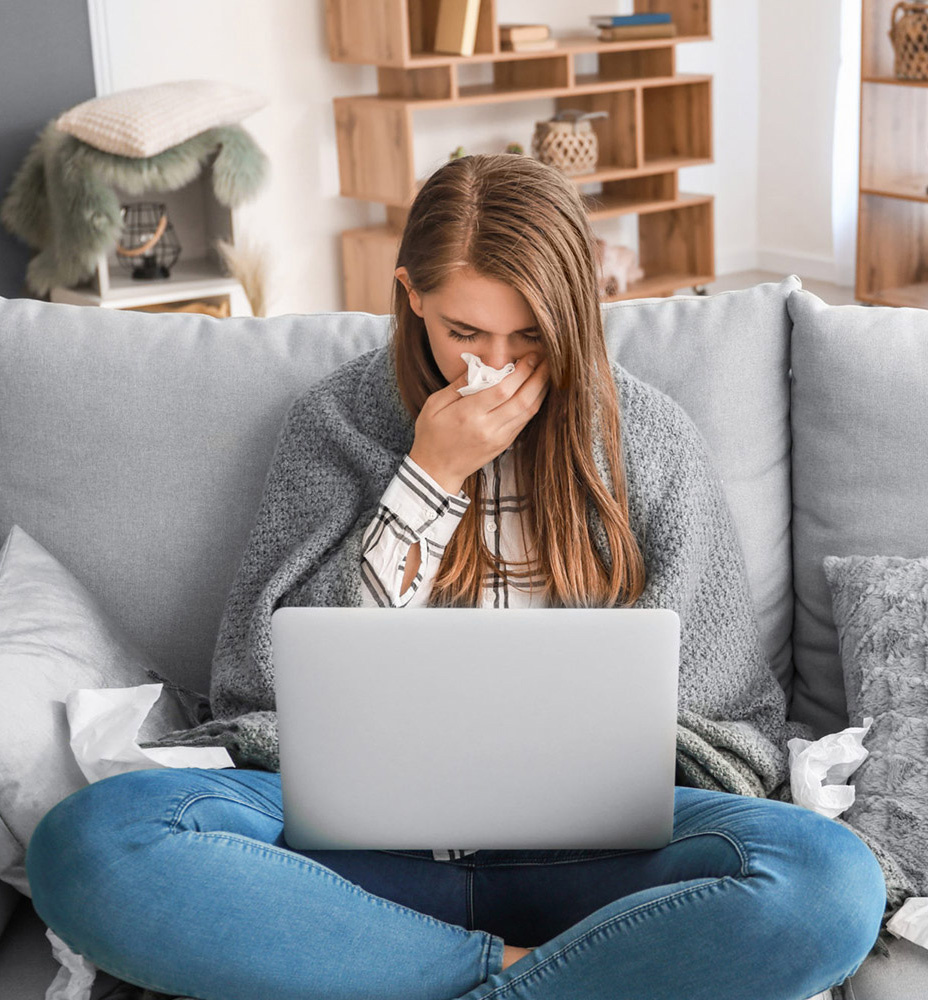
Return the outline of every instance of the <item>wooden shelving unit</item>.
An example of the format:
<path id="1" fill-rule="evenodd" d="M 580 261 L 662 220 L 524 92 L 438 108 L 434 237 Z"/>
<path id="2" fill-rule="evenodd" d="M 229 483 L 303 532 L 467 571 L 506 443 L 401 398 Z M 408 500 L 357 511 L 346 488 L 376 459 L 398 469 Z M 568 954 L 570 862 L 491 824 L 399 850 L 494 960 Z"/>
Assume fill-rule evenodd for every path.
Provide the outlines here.
<path id="1" fill-rule="evenodd" d="M 595 37 L 559 39 L 556 50 L 524 53 L 501 51 L 498 38 L 499 8 L 506 0 L 482 0 L 474 56 L 462 57 L 431 52 L 439 0 L 326 0 L 328 49 L 332 61 L 377 65 L 378 94 L 334 98 L 341 195 L 384 204 L 387 223 L 347 230 L 341 234 L 344 277 L 343 308 L 383 314 L 391 310 L 392 274 L 406 212 L 426 178 L 416 177 L 413 146 L 416 110 L 552 98 L 555 112 L 567 107 L 608 111 L 608 118 L 592 120 L 600 146 L 596 172 L 570 178 L 577 186 L 600 185 L 596 192 L 581 191 L 592 221 L 634 213 L 638 216 L 639 263 L 646 276 L 615 299 L 670 295 L 680 288 L 701 286 L 715 280 L 713 196 L 680 193 L 677 173 L 682 167 L 712 163 L 711 75 L 676 73 L 676 45 L 710 39 L 710 0 L 635 0 L 636 11 L 670 11 L 678 31 L 674 37 L 620 42 L 599 42 Z M 492 83 L 463 84 L 458 67 L 477 63 L 492 65 Z M 577 73 L 575 56 L 595 53 L 596 73 Z M 587 28 L 586 14 L 577 28 Z"/>
<path id="2" fill-rule="evenodd" d="M 859 202 L 855 298 L 872 304 L 928 308 L 928 248 L 925 235 L 928 231 L 928 81 L 900 80 L 894 74 L 894 48 L 889 36 L 894 0 L 862 0 Z"/>

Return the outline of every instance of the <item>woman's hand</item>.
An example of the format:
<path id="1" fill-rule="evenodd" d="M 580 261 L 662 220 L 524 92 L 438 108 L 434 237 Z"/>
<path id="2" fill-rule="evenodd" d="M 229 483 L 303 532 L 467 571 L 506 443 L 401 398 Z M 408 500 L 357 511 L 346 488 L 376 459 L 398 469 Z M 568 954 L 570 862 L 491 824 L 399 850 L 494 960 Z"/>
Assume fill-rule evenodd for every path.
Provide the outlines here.
<path id="1" fill-rule="evenodd" d="M 451 494 L 459 493 L 466 479 L 508 448 L 539 409 L 549 388 L 549 369 L 546 359 L 538 363 L 538 354 L 528 354 L 517 362 L 515 370 L 494 386 L 464 397 L 456 391 L 468 383 L 466 371 L 452 383 L 428 397 L 416 420 L 414 441 L 409 457 Z"/>

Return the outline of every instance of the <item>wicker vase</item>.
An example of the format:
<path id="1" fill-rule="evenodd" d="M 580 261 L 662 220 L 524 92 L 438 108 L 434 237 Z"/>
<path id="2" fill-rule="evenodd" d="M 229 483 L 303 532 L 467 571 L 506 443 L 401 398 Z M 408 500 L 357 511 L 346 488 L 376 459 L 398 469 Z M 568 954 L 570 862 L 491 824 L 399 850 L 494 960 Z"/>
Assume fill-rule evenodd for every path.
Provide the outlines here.
<path id="1" fill-rule="evenodd" d="M 589 173 L 595 170 L 598 158 L 598 139 L 589 119 L 571 121 L 550 120 L 537 122 L 532 141 L 532 155 L 543 163 L 551 165 L 570 176 Z"/>
<path id="2" fill-rule="evenodd" d="M 923 2 L 909 2 L 901 0 L 893 7 L 889 37 L 894 47 L 895 57 L 894 71 L 897 78 L 915 80 L 928 80 L 928 6 Z M 897 20 L 900 12 L 902 16 Z"/>

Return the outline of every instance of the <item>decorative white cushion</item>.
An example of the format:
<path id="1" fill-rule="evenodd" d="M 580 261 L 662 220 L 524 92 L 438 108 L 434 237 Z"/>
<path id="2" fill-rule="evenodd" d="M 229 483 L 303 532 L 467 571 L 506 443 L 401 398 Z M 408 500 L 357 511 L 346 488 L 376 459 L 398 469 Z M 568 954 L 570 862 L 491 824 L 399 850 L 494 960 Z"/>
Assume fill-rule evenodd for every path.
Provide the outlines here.
<path id="1" fill-rule="evenodd" d="M 83 102 L 61 115 L 56 122 L 57 128 L 102 151 L 134 158 L 150 157 L 213 127 L 235 124 L 269 103 L 263 95 L 225 82 L 205 80 L 188 80 L 171 82 L 126 90 Z"/>
<path id="2" fill-rule="evenodd" d="M 127 687 L 153 683 L 150 660 L 118 627 L 86 588 L 19 526 L 14 526 L 0 552 L 0 809 L 0 880 L 30 895 L 24 865 L 26 849 L 36 825 L 52 806 L 87 784 L 70 747 L 65 698 L 73 689 Z M 165 687 L 139 732 L 139 743 L 157 739 L 162 735 L 195 724 L 181 697 Z"/>

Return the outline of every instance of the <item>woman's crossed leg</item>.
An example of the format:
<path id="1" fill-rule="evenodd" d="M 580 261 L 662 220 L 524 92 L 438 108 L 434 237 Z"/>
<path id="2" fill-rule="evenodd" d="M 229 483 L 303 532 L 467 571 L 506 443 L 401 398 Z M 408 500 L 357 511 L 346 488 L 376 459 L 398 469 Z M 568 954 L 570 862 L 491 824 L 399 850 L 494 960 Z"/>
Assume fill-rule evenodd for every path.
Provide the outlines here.
<path id="1" fill-rule="evenodd" d="M 115 776 L 82 789 L 51 810 L 34 834 L 26 860 L 36 911 L 67 945 L 110 974 L 158 991 L 215 1000 L 443 1000 L 447 998 L 537 1000 L 660 997 L 721 1000 L 760 995 L 773 1000 L 813 995 L 854 972 L 876 938 L 886 891 L 877 861 L 861 840 L 837 823 L 785 803 L 677 787 L 672 843 L 658 851 L 482 851 L 453 862 L 432 860 L 430 851 L 292 851 L 284 843 L 279 774 L 246 770 L 158 769 Z M 519 962 L 502 971 L 503 942 L 538 946 Z"/>

